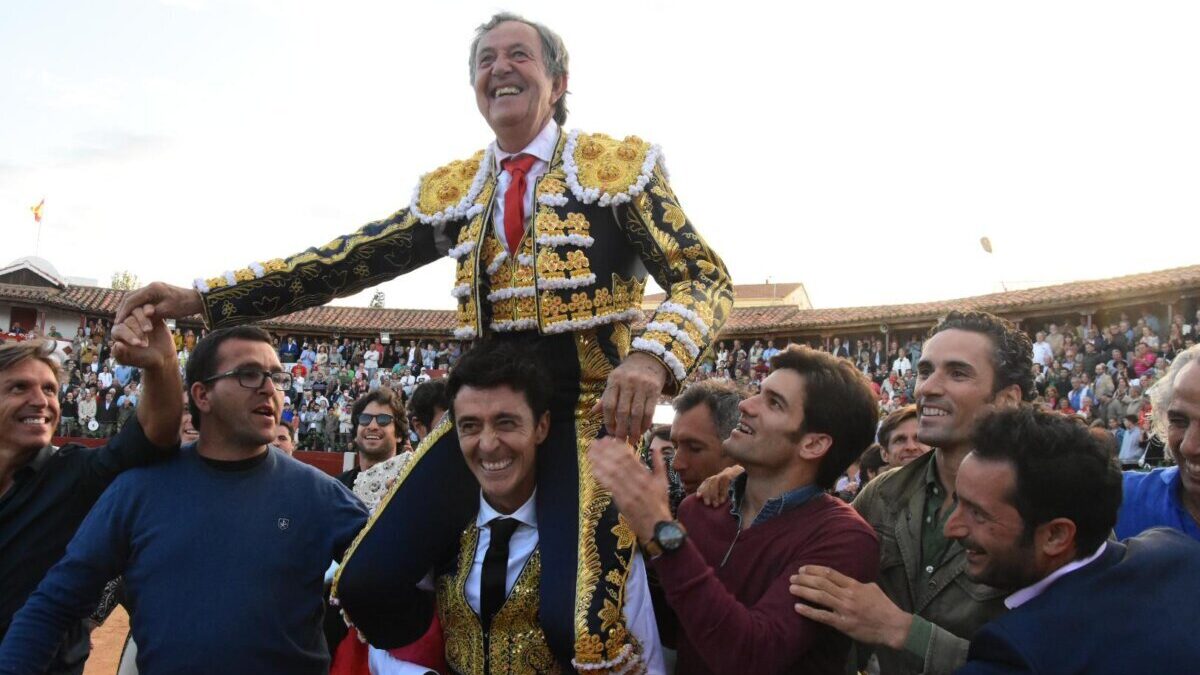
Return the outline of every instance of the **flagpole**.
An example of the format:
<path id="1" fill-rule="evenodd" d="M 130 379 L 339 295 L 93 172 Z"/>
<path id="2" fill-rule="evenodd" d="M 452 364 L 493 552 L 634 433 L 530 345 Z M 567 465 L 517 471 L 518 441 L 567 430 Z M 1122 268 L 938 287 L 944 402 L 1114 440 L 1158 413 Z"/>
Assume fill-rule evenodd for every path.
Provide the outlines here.
<path id="1" fill-rule="evenodd" d="M 38 227 L 36 239 L 35 244 L 35 257 L 38 257 L 40 254 L 40 237 L 42 229 L 42 224 L 40 218 L 37 223 Z"/>

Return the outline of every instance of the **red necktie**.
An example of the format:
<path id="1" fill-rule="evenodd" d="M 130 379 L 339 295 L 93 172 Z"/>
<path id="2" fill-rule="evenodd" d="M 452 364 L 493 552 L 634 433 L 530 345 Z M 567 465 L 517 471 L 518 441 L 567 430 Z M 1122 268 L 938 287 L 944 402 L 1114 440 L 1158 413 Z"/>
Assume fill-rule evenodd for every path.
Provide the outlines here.
<path id="1" fill-rule="evenodd" d="M 527 185 L 526 178 L 527 173 L 537 158 L 528 154 L 518 154 L 502 161 L 502 168 L 509 173 L 511 178 L 504 197 L 504 227 L 509 255 L 514 254 L 524 234 L 524 219 L 525 215 L 523 211 L 524 197 Z"/>

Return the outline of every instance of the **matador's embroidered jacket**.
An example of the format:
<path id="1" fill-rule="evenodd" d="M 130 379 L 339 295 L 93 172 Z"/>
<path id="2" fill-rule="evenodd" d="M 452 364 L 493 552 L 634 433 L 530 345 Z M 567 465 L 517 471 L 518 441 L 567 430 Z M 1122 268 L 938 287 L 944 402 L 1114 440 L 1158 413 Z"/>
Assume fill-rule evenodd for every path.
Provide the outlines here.
<path id="1" fill-rule="evenodd" d="M 516 256 L 509 256 L 490 227 L 497 180 L 490 148 L 422 176 L 408 207 L 347 235 L 285 259 L 269 260 L 194 283 L 203 298 L 207 323 L 213 328 L 276 316 L 325 303 L 333 298 L 355 293 L 447 255 L 456 260 L 457 338 L 470 339 L 489 331 L 536 330 L 543 334 L 570 332 L 618 322 L 627 324 L 639 315 L 647 270 L 668 293 L 631 348 L 654 354 L 672 374 L 677 389 L 726 320 L 732 305 L 732 286 L 725 266 L 690 224 L 669 186 L 659 148 L 633 136 L 620 140 L 575 131 L 560 135 L 548 172 L 535 182 L 536 212 Z"/>

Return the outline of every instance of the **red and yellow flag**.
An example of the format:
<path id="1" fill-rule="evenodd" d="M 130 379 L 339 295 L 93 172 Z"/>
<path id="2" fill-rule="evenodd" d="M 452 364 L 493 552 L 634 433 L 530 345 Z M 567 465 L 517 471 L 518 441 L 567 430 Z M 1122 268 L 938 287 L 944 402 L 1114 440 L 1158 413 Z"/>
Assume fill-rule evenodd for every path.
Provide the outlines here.
<path id="1" fill-rule="evenodd" d="M 32 213 L 35 219 L 35 222 L 40 223 L 42 220 L 42 214 L 44 203 L 44 197 L 37 205 L 30 207 Z"/>

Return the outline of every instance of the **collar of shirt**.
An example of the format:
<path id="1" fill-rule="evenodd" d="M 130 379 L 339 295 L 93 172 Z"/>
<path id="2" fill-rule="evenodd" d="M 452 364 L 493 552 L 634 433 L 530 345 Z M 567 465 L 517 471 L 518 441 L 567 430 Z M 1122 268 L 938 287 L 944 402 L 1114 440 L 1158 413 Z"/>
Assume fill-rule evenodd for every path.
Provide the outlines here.
<path id="1" fill-rule="evenodd" d="M 511 514 L 503 514 L 499 512 L 488 503 L 481 490 L 479 502 L 480 506 L 476 522 L 477 527 L 484 528 L 493 520 L 506 517 L 515 519 L 523 525 L 537 529 L 536 502 L 537 492 L 535 487 L 534 492 L 524 504 Z"/>
<path id="2" fill-rule="evenodd" d="M 540 174 L 542 168 L 550 163 L 558 139 L 559 127 L 552 119 L 525 148 L 515 153 L 507 152 L 501 149 L 496 141 L 491 144 L 494 158 L 493 167 L 498 176 L 502 171 L 502 162 L 510 157 L 519 154 L 530 154 L 538 159 L 530 170 L 529 174 Z"/>
<path id="3" fill-rule="evenodd" d="M 767 500 L 754 520 L 751 526 L 758 525 L 803 505 L 823 492 L 816 484 L 809 484 L 788 491 L 778 496 Z M 730 486 L 730 512 L 738 521 L 740 526 L 742 521 L 740 512 L 747 479 L 745 472 L 733 480 Z"/>
<path id="4" fill-rule="evenodd" d="M 1073 561 L 1056 570 L 1034 584 L 1021 589 L 1007 597 L 1004 602 L 1007 608 L 1012 610 L 1032 600 L 1040 595 L 1051 585 L 1060 578 L 1093 562 L 1101 556 L 1107 547 L 1107 542 L 1102 542 L 1095 552 L 1090 556 L 1082 560 Z"/>
<path id="5" fill-rule="evenodd" d="M 39 450 L 33 459 L 27 466 L 35 472 L 40 471 L 58 449 L 51 445 L 49 445 Z"/>

